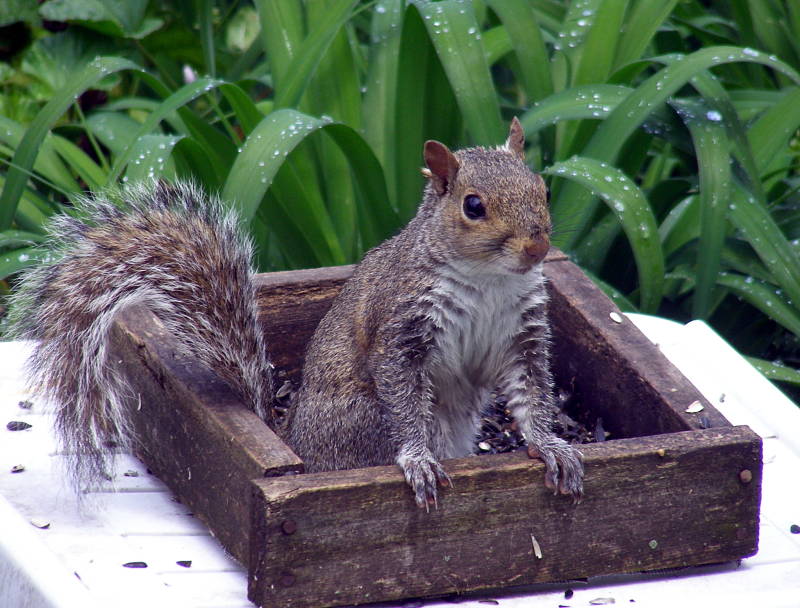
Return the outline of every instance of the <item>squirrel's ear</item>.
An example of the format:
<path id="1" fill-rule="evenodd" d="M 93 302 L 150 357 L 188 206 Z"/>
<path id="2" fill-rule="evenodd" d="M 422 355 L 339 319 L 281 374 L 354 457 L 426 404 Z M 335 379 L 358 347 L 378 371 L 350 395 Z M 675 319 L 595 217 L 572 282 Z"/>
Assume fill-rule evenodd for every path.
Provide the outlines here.
<path id="1" fill-rule="evenodd" d="M 508 137 L 506 141 L 505 146 L 509 151 L 513 153 L 521 159 L 524 160 L 524 152 L 525 136 L 521 124 L 515 116 L 511 123 Z"/>
<path id="2" fill-rule="evenodd" d="M 446 192 L 452 183 L 459 168 L 459 162 L 446 145 L 434 140 L 427 140 L 424 146 L 424 157 L 428 170 L 423 170 L 423 174 L 430 179 L 437 194 L 442 195 Z"/>

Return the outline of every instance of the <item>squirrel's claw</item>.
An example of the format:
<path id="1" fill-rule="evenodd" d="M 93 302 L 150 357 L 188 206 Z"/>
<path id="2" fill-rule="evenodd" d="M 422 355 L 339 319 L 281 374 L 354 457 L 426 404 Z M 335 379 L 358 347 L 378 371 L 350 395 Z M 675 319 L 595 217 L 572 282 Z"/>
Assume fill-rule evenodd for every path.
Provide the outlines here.
<path id="1" fill-rule="evenodd" d="M 528 445 L 528 456 L 542 460 L 546 466 L 545 479 L 545 486 L 557 494 L 571 495 L 575 503 L 579 503 L 583 495 L 583 479 L 584 469 L 581 453 L 573 446 L 558 438 L 552 438 L 542 445 Z"/>
<path id="2" fill-rule="evenodd" d="M 406 480 L 414 492 L 416 504 L 420 507 L 429 511 L 431 505 L 438 509 L 437 483 L 452 486 L 452 481 L 437 460 L 429 452 L 416 456 L 408 456 L 398 459 L 398 463 L 403 470 Z"/>

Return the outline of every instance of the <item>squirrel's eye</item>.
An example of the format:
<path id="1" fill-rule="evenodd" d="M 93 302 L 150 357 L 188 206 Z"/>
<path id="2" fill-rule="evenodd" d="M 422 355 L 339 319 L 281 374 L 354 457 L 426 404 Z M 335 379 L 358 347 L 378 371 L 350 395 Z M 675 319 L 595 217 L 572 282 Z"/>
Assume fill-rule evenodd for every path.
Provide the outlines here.
<path id="1" fill-rule="evenodd" d="M 463 204 L 463 210 L 466 217 L 472 220 L 476 220 L 485 216 L 486 212 L 484 205 L 477 195 L 469 195 L 465 197 Z"/>

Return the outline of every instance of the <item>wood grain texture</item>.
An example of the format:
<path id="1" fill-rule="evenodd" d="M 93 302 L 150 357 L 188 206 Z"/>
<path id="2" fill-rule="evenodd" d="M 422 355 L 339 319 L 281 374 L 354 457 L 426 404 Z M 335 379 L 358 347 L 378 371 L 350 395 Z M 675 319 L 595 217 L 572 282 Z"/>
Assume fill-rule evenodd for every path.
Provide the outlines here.
<path id="1" fill-rule="evenodd" d="M 249 557 L 250 479 L 303 471 L 302 461 L 253 413 L 232 392 L 228 386 L 203 367 L 179 354 L 174 340 L 157 318 L 143 308 L 133 308 L 121 315 L 112 331 L 112 352 L 110 357 L 126 375 L 137 397 L 132 416 L 138 441 L 135 447 L 137 454 L 148 466 L 212 531 L 229 552 L 245 565 Z"/>
<path id="2" fill-rule="evenodd" d="M 581 402 L 591 404 L 592 412 L 602 417 L 606 429 L 616 438 L 622 438 L 693 429 L 728 426 L 728 422 L 638 328 L 621 314 L 619 310 L 586 276 L 576 265 L 568 261 L 558 261 L 544 266 L 550 289 L 549 315 L 553 332 L 553 370 L 558 384 L 577 393 Z M 688 414 L 685 410 L 696 401 L 705 406 L 701 413 Z M 611 319 L 614 312 L 621 322 Z"/>
<path id="3" fill-rule="evenodd" d="M 560 580 L 605 574 L 721 562 L 744 557 L 756 552 L 761 474 L 761 442 L 747 427 L 730 427 L 616 441 L 584 447 L 586 466 L 586 498 L 576 506 L 565 497 L 551 495 L 542 485 L 544 466 L 520 453 L 444 461 L 455 488 L 442 490 L 439 507 L 428 513 L 416 507 L 400 472 L 392 466 L 255 481 L 249 597 L 259 605 L 304 607 L 352 604 Z M 751 470 L 752 480 L 744 484 L 739 477 L 742 470 Z M 533 536 L 542 554 L 537 559 Z"/>

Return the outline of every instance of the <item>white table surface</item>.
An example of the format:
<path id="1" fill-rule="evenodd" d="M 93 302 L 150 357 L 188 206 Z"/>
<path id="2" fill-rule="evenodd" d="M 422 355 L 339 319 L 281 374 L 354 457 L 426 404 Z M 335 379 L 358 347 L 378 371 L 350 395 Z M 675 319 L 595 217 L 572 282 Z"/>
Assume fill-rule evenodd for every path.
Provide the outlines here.
<path id="1" fill-rule="evenodd" d="M 115 483 L 79 500 L 63 480 L 62 458 L 52 436 L 51 421 L 42 404 L 23 389 L 22 364 L 29 346 L 23 343 L 0 342 L 0 591 L 0 608 L 146 607 L 151 608 L 242 608 L 254 606 L 246 598 L 246 572 L 230 558 L 208 532 L 139 461 L 125 454 L 117 458 Z M 800 608 L 800 534 L 789 533 L 791 524 L 800 525 L 800 411 L 701 321 L 684 325 L 633 314 L 625 322 L 635 322 L 733 424 L 747 424 L 764 439 L 764 470 L 759 553 L 738 563 L 639 575 L 624 575 L 537 586 L 460 598 L 457 604 L 473 608 L 497 603 L 508 608 L 587 607 L 598 601 L 635 606 L 770 607 Z M 28 431 L 7 431 L 6 422 L 19 419 L 33 425 Z M 401 602 L 405 606 L 452 606 L 452 601 Z M 147 568 L 133 569 L 122 566 L 130 562 L 146 562 Z M 30 410 L 20 408 L 18 402 L 29 399 L 35 404 Z M 25 471 L 11 474 L 12 466 L 23 464 Z M 575 592 L 569 600 L 564 597 L 566 588 Z M 124 476 L 126 471 L 137 471 L 138 477 Z M 188 569 L 176 562 L 190 560 Z M 38 529 L 31 521 L 50 527 Z"/>

